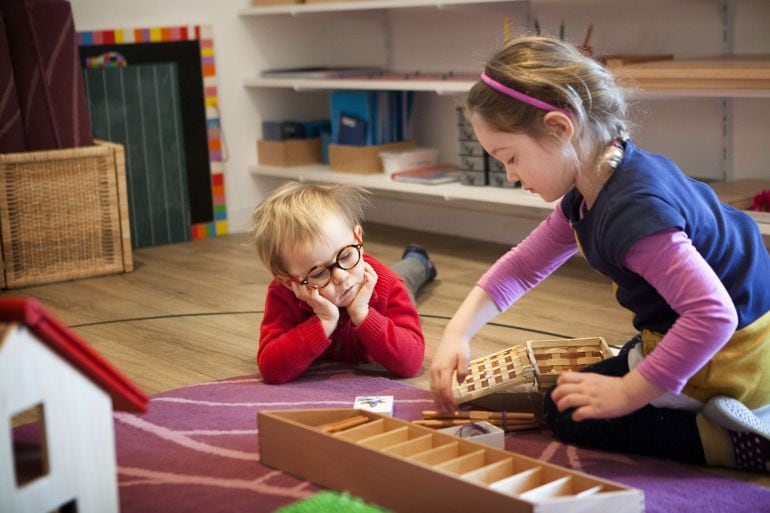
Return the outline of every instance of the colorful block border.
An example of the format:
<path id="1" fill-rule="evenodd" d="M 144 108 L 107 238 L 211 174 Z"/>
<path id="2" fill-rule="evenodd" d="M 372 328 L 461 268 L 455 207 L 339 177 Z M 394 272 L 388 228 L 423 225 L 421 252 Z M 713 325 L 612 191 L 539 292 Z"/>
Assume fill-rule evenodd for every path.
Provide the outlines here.
<path id="1" fill-rule="evenodd" d="M 78 45 L 85 46 L 150 43 L 184 41 L 199 41 L 206 119 L 209 160 L 211 173 L 212 199 L 214 217 L 211 222 L 192 224 L 192 239 L 213 237 L 227 234 L 228 230 L 224 183 L 224 164 L 222 151 L 221 126 L 219 115 L 216 80 L 216 69 L 214 56 L 213 31 L 211 27 L 206 25 L 190 26 L 137 28 L 77 32 Z"/>

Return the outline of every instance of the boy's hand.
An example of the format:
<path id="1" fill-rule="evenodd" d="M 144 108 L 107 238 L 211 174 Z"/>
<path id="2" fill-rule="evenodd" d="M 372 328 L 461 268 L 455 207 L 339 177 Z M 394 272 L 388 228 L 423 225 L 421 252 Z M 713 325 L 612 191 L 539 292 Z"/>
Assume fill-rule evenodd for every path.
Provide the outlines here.
<path id="1" fill-rule="evenodd" d="M 320 319 L 327 337 L 330 337 L 336 328 L 339 318 L 339 308 L 333 303 L 321 295 L 318 290 L 301 285 L 295 282 L 291 282 L 291 288 L 297 298 L 305 302 L 310 305 L 314 312 Z"/>
<path id="2" fill-rule="evenodd" d="M 355 326 L 359 326 L 367 317 L 369 310 L 369 303 L 376 284 L 378 279 L 378 276 L 370 264 L 366 262 L 364 264 L 364 279 L 358 292 L 351 302 L 347 307 L 347 310 L 351 320 Z"/>

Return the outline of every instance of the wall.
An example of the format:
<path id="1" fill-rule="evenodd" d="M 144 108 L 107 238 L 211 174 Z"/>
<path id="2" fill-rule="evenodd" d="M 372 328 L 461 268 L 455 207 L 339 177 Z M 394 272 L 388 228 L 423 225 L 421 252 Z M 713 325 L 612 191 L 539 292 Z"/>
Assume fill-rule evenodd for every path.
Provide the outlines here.
<path id="1" fill-rule="evenodd" d="M 169 25 L 204 24 L 213 25 L 221 115 L 228 156 L 226 179 L 227 206 L 231 232 L 247 227 L 250 210 L 275 185 L 277 180 L 250 176 L 248 167 L 256 163 L 255 145 L 263 118 L 315 119 L 328 114 L 327 93 L 243 88 L 243 78 L 256 75 L 260 69 L 309 65 L 386 64 L 389 56 L 395 69 L 476 71 L 501 40 L 502 18 L 508 15 L 520 29 L 530 30 L 533 15 L 546 33 L 556 34 L 563 17 L 567 40 L 581 42 L 588 23 L 594 23 L 592 43 L 596 53 L 673 53 L 677 57 L 717 55 L 731 45 L 740 53 L 770 54 L 770 33 L 765 28 L 770 15 L 770 3 L 763 0 L 734 0 L 729 3 L 736 26 L 729 43 L 722 39 L 722 0 L 645 0 L 534 0 L 530 8 L 526 2 L 437 9 L 427 8 L 290 17 L 284 16 L 238 17 L 238 10 L 249 5 L 247 0 L 131 0 L 72 0 L 77 30 Z M 720 178 L 728 167 L 735 178 L 754 177 L 770 178 L 770 134 L 764 121 L 770 118 L 770 99 L 749 98 L 725 100 L 708 98 L 643 101 L 634 103 L 635 141 L 643 147 L 669 155 L 694 177 Z M 368 219 L 396 224 L 409 222 L 410 227 L 513 243 L 530 227 L 526 222 L 499 236 L 500 217 L 491 216 L 487 219 L 435 211 L 430 206 L 378 200 Z M 456 158 L 454 105 L 461 102 L 461 97 L 419 93 L 416 100 L 414 130 L 417 143 L 439 146 L 443 161 Z M 726 164 L 723 159 L 722 117 L 731 118 L 733 150 Z M 385 35 L 394 34 L 390 42 L 392 52 L 388 54 Z"/>

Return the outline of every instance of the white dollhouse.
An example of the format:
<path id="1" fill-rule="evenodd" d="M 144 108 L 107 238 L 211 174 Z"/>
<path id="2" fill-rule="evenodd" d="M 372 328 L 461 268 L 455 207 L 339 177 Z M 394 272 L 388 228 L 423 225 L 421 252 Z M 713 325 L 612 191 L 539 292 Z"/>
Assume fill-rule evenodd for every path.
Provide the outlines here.
<path id="1" fill-rule="evenodd" d="M 146 411 L 148 398 L 75 334 L 32 299 L 0 297 L 0 511 L 45 513 L 53 511 L 105 513 L 118 511 L 117 478 L 112 410 Z M 14 426 L 15 420 L 32 423 Z"/>

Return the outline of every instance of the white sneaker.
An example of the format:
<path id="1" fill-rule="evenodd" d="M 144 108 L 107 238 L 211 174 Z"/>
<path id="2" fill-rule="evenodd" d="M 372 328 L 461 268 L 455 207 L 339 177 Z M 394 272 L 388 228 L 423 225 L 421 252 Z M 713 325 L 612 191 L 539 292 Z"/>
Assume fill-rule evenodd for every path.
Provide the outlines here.
<path id="1" fill-rule="evenodd" d="M 705 416 L 719 425 L 731 431 L 748 431 L 763 437 L 770 439 L 770 426 L 757 417 L 751 410 L 738 400 L 727 396 L 715 396 L 707 402 L 702 412 Z"/>
<path id="2" fill-rule="evenodd" d="M 726 430 L 732 444 L 736 466 L 746 470 L 765 472 L 770 472 L 770 426 L 757 417 L 751 410 L 738 400 L 727 396 L 717 396 L 710 399 L 704 407 L 702 413 L 709 419 Z"/>

